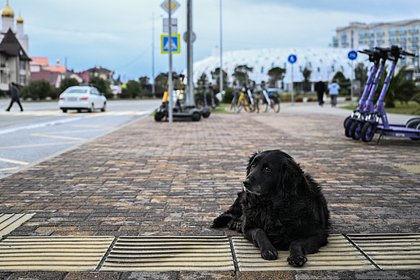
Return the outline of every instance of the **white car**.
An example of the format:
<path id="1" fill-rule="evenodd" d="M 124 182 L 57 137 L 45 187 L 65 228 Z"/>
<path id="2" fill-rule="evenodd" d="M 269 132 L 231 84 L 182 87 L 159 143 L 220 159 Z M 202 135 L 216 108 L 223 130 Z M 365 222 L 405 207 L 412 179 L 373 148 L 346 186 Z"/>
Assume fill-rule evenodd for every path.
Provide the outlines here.
<path id="1" fill-rule="evenodd" d="M 64 92 L 60 94 L 58 104 L 60 109 L 65 113 L 69 110 L 77 110 L 79 113 L 82 110 L 87 110 L 92 113 L 95 109 L 100 109 L 103 113 L 106 109 L 107 98 L 94 87 L 90 86 L 73 86 L 68 88 Z"/>

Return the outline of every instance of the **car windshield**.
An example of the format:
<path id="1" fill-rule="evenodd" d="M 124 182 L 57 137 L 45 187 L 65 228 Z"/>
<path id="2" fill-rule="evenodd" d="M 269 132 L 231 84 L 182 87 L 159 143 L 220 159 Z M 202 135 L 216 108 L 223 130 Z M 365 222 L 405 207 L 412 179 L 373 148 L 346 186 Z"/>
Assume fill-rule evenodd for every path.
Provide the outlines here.
<path id="1" fill-rule="evenodd" d="M 65 93 L 89 93 L 89 89 L 83 88 L 70 88 L 66 90 L 65 89 Z"/>

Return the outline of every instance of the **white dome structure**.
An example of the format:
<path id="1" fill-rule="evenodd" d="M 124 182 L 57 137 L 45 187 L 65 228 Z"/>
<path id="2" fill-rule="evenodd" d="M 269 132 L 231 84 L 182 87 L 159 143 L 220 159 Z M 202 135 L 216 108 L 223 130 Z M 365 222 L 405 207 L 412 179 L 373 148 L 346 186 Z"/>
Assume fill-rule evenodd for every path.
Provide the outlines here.
<path id="1" fill-rule="evenodd" d="M 352 61 L 348 59 L 348 55 L 349 49 L 335 48 L 274 48 L 270 49 L 262 49 L 244 50 L 225 52 L 223 56 L 223 69 L 228 75 L 229 80 L 231 81 L 233 72 L 236 66 L 241 65 L 246 65 L 253 68 L 253 72 L 249 74 L 250 78 L 259 84 L 262 81 L 268 81 L 268 71 L 275 67 L 286 68 L 286 74 L 283 82 L 290 85 L 292 81 L 292 67 L 288 60 L 289 55 L 293 54 L 297 56 L 297 60 L 293 65 L 293 82 L 300 82 L 304 80 L 302 72 L 305 67 L 311 70 L 310 81 L 315 82 L 320 80 L 327 81 L 331 81 L 334 75 L 340 71 L 349 79 L 352 74 Z M 202 73 L 205 73 L 211 81 L 211 72 L 220 66 L 220 60 L 219 56 L 211 56 L 194 63 L 194 81 L 198 80 Z M 366 55 L 359 54 L 356 60 L 353 61 L 354 68 L 360 62 L 369 65 Z"/>

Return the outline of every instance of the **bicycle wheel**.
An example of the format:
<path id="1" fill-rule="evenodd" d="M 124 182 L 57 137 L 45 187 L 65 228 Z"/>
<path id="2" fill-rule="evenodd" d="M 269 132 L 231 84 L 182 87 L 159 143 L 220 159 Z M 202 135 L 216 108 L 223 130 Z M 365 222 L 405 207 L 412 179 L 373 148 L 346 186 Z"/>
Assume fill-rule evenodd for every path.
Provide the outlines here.
<path id="1" fill-rule="evenodd" d="M 362 141 L 366 142 L 370 142 L 373 138 L 376 131 L 377 125 L 377 123 L 366 122 L 363 127 L 361 133 L 361 137 Z"/>
<path id="2" fill-rule="evenodd" d="M 270 98 L 271 102 L 271 108 L 275 113 L 279 113 L 280 109 L 280 103 L 278 99 L 279 98 L 272 97 Z"/>

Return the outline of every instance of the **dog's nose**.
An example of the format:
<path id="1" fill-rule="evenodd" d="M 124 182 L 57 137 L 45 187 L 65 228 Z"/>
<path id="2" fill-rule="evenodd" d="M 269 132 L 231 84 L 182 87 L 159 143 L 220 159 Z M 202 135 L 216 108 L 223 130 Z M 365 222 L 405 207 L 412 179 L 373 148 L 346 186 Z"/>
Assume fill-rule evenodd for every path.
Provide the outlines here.
<path id="1" fill-rule="evenodd" d="M 247 187 L 247 189 L 251 187 L 251 182 L 249 178 L 247 178 L 244 182 L 243 180 L 243 185 L 244 185 L 246 189 Z"/>

